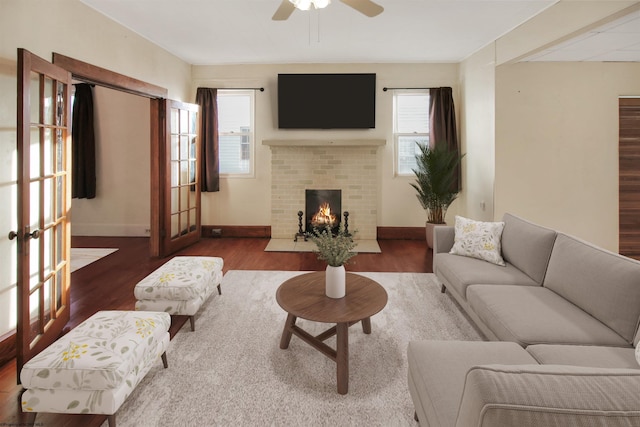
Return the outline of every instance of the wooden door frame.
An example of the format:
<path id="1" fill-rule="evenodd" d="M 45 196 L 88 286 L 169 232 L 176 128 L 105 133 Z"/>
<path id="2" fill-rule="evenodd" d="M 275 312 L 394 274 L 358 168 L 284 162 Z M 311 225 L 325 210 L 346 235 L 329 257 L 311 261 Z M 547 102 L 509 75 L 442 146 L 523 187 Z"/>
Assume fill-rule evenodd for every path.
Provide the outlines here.
<path id="1" fill-rule="evenodd" d="M 53 274 L 46 277 L 39 273 L 37 288 L 31 289 L 30 240 L 39 238 L 30 234 L 32 222 L 31 209 L 24 209 L 27 204 L 33 210 L 30 200 L 32 183 L 39 182 L 38 232 L 46 233 L 47 228 L 54 236 L 59 225 L 65 232 L 59 237 L 51 237 L 53 243 L 62 238 L 62 260 L 70 259 L 67 251 L 70 246 L 69 211 L 71 199 L 70 167 L 71 99 L 70 89 L 72 77 L 70 72 L 43 59 L 25 49 L 19 48 L 17 54 L 17 111 L 17 175 L 18 228 L 13 236 L 17 239 L 17 321 L 15 337 L 15 348 L 17 383 L 20 384 L 19 372 L 25 363 L 53 342 L 60 334 L 70 318 L 70 274 L 68 264 L 61 271 L 55 249 L 48 262 L 54 262 Z M 31 79 L 34 71 L 38 76 L 38 114 L 37 125 L 40 129 L 37 140 L 40 153 L 38 176 L 32 176 L 30 152 L 34 141 L 32 137 L 33 125 L 31 97 L 34 89 Z M 62 114 L 64 121 L 60 121 L 59 111 L 55 111 L 56 119 L 48 123 L 43 116 L 44 76 L 52 81 L 51 94 L 56 97 L 54 104 L 57 108 L 58 83 L 62 83 L 65 110 Z M 51 130 L 50 143 L 64 145 L 61 165 L 51 165 L 51 170 L 48 174 L 43 167 L 45 161 L 42 127 L 47 127 Z M 61 189 L 52 191 L 51 200 L 57 200 L 58 193 L 63 196 L 61 213 L 44 202 L 43 190 L 46 180 L 54 183 L 65 182 Z M 37 292 L 39 297 L 37 322 L 31 316 L 31 301 L 32 291 Z M 43 241 L 38 239 L 38 272 L 44 270 Z M 43 209 L 51 209 L 53 225 L 44 223 Z M 49 288 L 51 302 L 46 308 L 42 289 Z M 50 315 L 49 321 L 43 322 L 47 308 Z M 64 131 L 64 140 L 59 140 L 59 131 Z M 33 326 L 37 327 L 36 337 L 31 334 Z M 56 154 L 52 154 L 52 159 L 57 160 Z M 64 276 L 57 276 L 60 270 Z"/>
<path id="2" fill-rule="evenodd" d="M 163 207 L 164 193 L 159 181 L 161 173 L 161 159 L 163 158 L 164 136 L 162 129 L 165 121 L 163 108 L 160 101 L 168 97 L 168 89 L 139 80 L 54 52 L 52 60 L 53 64 L 57 65 L 71 72 L 74 79 L 143 97 L 150 98 L 150 153 L 151 197 L 150 206 L 151 210 L 150 217 L 150 256 L 159 257 L 161 253 L 161 235 L 162 225 L 160 220 L 163 216 Z"/>
<path id="3" fill-rule="evenodd" d="M 166 256 L 179 250 L 194 244 L 199 240 L 201 233 L 201 192 L 200 187 L 201 159 L 196 161 L 195 182 L 189 186 L 196 184 L 195 192 L 197 205 L 195 223 L 196 229 L 192 232 L 188 229 L 186 235 L 181 235 L 182 229 L 178 229 L 178 235 L 174 236 L 171 224 L 173 214 L 171 190 L 173 189 L 172 178 L 172 169 L 170 164 L 173 159 L 171 153 L 173 132 L 172 125 L 171 110 L 176 109 L 183 111 L 188 110 L 197 114 L 196 135 L 200 135 L 200 109 L 198 105 L 181 101 L 166 99 L 158 103 L 164 111 L 163 135 L 159 137 L 165 141 L 163 155 L 158 156 L 157 159 L 161 166 L 161 170 L 166 172 L 160 175 L 164 177 L 161 188 L 170 189 L 168 193 L 162 192 L 164 196 L 163 204 L 161 208 L 164 214 L 161 219 L 165 222 L 160 224 L 161 230 L 160 256 Z M 199 136 L 196 140 L 196 153 L 201 153 Z M 181 189 L 179 181 L 177 189 Z M 182 138 L 182 128 L 180 134 Z"/>

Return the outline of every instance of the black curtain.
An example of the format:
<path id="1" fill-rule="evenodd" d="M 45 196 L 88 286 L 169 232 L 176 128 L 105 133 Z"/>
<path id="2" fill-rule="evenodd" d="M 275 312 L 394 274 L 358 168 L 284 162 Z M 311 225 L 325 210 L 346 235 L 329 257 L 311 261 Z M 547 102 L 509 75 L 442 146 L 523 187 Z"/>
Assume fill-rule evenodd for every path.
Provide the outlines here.
<path id="1" fill-rule="evenodd" d="M 197 88 L 196 102 L 200 107 L 200 119 L 201 125 L 200 130 L 201 152 L 201 191 L 208 192 L 219 192 L 219 159 L 218 136 L 217 92 L 217 89 L 211 88 Z"/>
<path id="2" fill-rule="evenodd" d="M 430 127 L 430 145 L 432 146 L 437 143 L 446 143 L 450 151 L 460 153 L 458 142 L 455 110 L 451 87 L 430 88 L 429 125 Z M 458 164 L 457 169 L 455 186 L 459 191 L 461 188 L 461 165 Z"/>
<path id="3" fill-rule="evenodd" d="M 72 116 L 72 197 L 92 199 L 96 197 L 96 169 L 95 146 L 94 118 L 92 86 L 88 84 L 76 84 Z"/>

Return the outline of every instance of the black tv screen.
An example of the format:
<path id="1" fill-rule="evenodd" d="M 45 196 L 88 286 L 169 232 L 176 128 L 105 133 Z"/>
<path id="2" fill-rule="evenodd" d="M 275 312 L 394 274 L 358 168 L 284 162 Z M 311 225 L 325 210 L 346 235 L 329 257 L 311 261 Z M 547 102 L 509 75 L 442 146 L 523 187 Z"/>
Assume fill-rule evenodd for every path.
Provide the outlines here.
<path id="1" fill-rule="evenodd" d="M 283 129 L 360 129 L 375 128 L 375 108 L 376 74 L 278 74 L 278 128 Z"/>

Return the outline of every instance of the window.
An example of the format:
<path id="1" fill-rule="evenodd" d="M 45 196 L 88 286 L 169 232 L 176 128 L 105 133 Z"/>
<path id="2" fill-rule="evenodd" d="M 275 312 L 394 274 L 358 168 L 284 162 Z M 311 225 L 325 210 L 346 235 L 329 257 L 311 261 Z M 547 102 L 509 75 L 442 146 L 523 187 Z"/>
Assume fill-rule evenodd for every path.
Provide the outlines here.
<path id="1" fill-rule="evenodd" d="M 419 153 L 419 149 L 416 143 L 425 144 L 429 143 L 429 90 L 413 90 L 411 91 L 396 91 L 394 94 L 393 106 L 394 112 L 394 133 L 396 164 L 396 174 L 405 176 L 409 175 L 413 175 L 413 170 L 416 166 L 415 155 Z"/>
<path id="2" fill-rule="evenodd" d="M 254 90 L 229 90 L 219 89 L 217 95 L 218 117 L 219 153 L 219 165 L 221 174 L 230 175 L 253 175 L 254 119 Z"/>

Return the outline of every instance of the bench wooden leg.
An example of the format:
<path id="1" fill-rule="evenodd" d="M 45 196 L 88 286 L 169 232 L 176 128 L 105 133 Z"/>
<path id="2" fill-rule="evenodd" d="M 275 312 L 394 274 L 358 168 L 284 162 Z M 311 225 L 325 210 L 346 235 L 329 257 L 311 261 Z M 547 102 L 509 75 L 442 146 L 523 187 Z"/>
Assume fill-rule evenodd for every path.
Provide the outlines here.
<path id="1" fill-rule="evenodd" d="M 108 415 L 107 420 L 108 418 L 108 426 L 111 427 L 116 427 L 116 419 L 115 414 L 113 415 Z"/>
<path id="2" fill-rule="evenodd" d="M 195 331 L 195 318 L 194 316 L 190 316 L 190 319 L 191 331 Z"/>
<path id="3" fill-rule="evenodd" d="M 162 361 L 165 369 L 168 368 L 168 362 L 166 352 L 164 352 L 161 356 Z"/>
<path id="4" fill-rule="evenodd" d="M 26 412 L 22 411 L 21 404 L 20 406 L 21 418 L 23 422 L 22 424 L 14 424 L 16 425 L 34 426 L 36 422 L 37 413 L 35 412 Z M 9 425 L 11 424 L 7 424 L 5 425 Z"/>
<path id="5" fill-rule="evenodd" d="M 441 286 L 441 293 L 445 293 L 446 291 L 446 287 L 443 283 Z"/>
<path id="6" fill-rule="evenodd" d="M 418 417 L 417 412 L 414 411 L 414 420 L 417 422 L 419 422 L 419 418 Z"/>
<path id="7" fill-rule="evenodd" d="M 221 286 L 219 283 L 217 286 L 218 294 L 221 295 Z"/>

